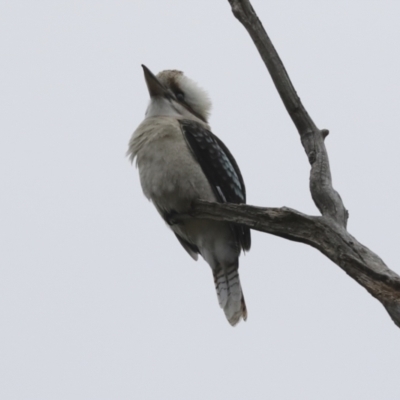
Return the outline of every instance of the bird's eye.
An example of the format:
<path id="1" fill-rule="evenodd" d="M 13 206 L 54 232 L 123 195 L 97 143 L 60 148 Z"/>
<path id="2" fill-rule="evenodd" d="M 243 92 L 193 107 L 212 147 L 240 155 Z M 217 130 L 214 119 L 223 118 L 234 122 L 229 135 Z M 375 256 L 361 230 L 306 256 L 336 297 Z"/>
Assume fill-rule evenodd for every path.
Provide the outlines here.
<path id="1" fill-rule="evenodd" d="M 183 92 L 182 91 L 178 91 L 176 92 L 175 93 L 176 97 L 178 101 L 184 101 L 184 99 L 185 97 Z"/>

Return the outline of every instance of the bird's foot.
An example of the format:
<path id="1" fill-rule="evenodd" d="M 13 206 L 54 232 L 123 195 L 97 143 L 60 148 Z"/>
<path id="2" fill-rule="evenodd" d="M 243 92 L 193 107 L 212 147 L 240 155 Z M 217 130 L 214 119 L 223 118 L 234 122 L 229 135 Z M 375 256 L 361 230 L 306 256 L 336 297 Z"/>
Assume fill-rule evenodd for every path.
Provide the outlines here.
<path id="1" fill-rule="evenodd" d="M 168 225 L 172 226 L 173 225 L 179 224 L 188 219 L 192 219 L 192 218 L 189 214 L 185 213 L 179 213 L 174 210 L 164 214 L 164 218 Z"/>
<path id="2" fill-rule="evenodd" d="M 172 210 L 167 213 L 165 213 L 164 218 L 168 225 L 173 226 L 171 225 L 175 225 L 179 222 L 178 219 L 180 218 L 176 218 L 180 215 L 174 210 Z"/>

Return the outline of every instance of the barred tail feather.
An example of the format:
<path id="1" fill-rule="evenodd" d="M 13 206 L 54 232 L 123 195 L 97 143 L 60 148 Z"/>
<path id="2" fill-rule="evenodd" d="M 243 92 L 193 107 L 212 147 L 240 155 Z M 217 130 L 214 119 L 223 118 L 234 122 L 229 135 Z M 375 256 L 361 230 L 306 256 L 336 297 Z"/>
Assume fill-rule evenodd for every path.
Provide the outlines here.
<path id="1" fill-rule="evenodd" d="M 223 269 L 223 267 L 213 271 L 216 290 L 220 307 L 224 310 L 228 322 L 233 326 L 239 322 L 242 317 L 245 321 L 247 318 L 247 311 L 245 302 L 241 287 L 237 265 L 230 266 Z"/>

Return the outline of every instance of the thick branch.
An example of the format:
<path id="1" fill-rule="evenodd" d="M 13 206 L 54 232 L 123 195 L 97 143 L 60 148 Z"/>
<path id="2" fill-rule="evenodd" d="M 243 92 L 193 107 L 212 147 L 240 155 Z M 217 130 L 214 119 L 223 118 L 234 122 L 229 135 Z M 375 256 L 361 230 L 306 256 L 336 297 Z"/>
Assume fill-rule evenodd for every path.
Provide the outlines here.
<path id="1" fill-rule="evenodd" d="M 325 146 L 324 141 L 329 132 L 325 130 L 319 130 L 307 112 L 295 90 L 280 58 L 251 4 L 248 0 L 229 0 L 235 17 L 244 25 L 254 42 L 271 76 L 281 98 L 300 135 L 302 143 L 311 165 L 310 184 L 310 190 L 314 201 L 322 215 L 332 219 L 342 226 L 346 227 L 348 215 L 340 196 L 333 188 L 328 156 Z"/>
<path id="2" fill-rule="evenodd" d="M 234 223 L 295 241 L 307 244 L 317 249 L 338 265 L 384 305 L 396 325 L 400 327 L 400 277 L 388 268 L 380 258 L 350 235 L 346 229 L 348 214 L 338 193 L 333 189 L 329 161 L 324 141 L 329 132 L 325 130 L 319 130 L 308 114 L 294 88 L 279 56 L 251 5 L 249 0 L 228 0 L 236 17 L 246 28 L 258 50 L 271 76 L 281 98 L 300 135 L 301 141 L 311 165 L 310 188 L 313 199 L 323 217 L 309 216 L 288 208 L 260 208 L 243 204 L 222 204 L 199 201 L 194 203 L 190 214 L 175 216 L 176 221 L 186 218 L 201 218 Z"/>
<path id="3" fill-rule="evenodd" d="M 395 272 L 391 271 L 377 255 L 361 244 L 342 227 L 325 217 L 309 216 L 289 208 L 263 208 L 242 204 L 232 204 L 210 203 L 202 201 L 197 201 L 193 205 L 189 216 L 177 216 L 177 221 L 182 218 L 202 218 L 239 224 L 256 230 L 268 233 L 291 240 L 307 244 L 317 249 L 339 266 L 349 275 L 365 288 L 368 292 L 382 303 L 397 326 L 400 326 L 400 278 Z"/>

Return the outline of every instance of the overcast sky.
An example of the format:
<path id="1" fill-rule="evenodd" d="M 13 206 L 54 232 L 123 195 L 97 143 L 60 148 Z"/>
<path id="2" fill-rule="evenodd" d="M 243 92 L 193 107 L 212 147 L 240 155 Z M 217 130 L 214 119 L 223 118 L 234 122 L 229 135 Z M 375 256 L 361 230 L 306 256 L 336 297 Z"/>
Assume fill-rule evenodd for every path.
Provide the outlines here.
<path id="1" fill-rule="evenodd" d="M 36 1 L 0 0 L 0 130 L 0 254 L 0 398 L 6 400 L 113 399 L 188 400 L 196 399 L 353 400 L 400 399 L 400 333 L 382 306 L 338 267 L 313 248 L 254 231 L 252 250 L 240 259 L 240 275 L 249 313 L 248 321 L 232 329 L 218 305 L 210 269 L 204 261 L 193 262 L 141 192 L 137 171 L 125 157 L 129 138 L 142 119 L 149 99 L 140 65 L 144 63 L 156 73 L 164 69 L 181 69 L 208 91 L 213 101 L 212 130 L 227 144 L 240 166 L 247 185 L 248 203 L 260 206 L 289 206 L 306 213 L 318 214 L 308 191 L 309 165 L 297 134 L 246 31 L 232 16 L 228 1 L 138 1 Z M 390 268 L 400 273 L 399 261 L 400 93 L 400 3 L 396 1 L 254 1 L 253 4 L 279 52 L 299 94 L 318 127 L 331 129 L 327 142 L 334 182 L 350 212 L 349 231 L 360 241 L 380 255 Z"/>

